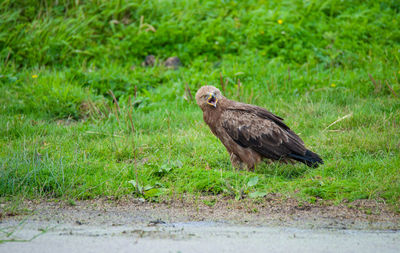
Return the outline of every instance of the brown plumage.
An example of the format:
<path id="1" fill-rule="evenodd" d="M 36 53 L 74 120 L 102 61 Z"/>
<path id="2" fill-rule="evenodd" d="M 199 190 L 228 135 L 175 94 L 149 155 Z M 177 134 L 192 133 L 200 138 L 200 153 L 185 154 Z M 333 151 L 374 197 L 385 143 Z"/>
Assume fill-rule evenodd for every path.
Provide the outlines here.
<path id="1" fill-rule="evenodd" d="M 218 137 L 226 148 L 230 156 L 233 166 L 240 168 L 244 168 L 253 169 L 255 165 L 261 162 L 266 158 L 286 162 L 293 160 L 299 161 L 311 167 L 316 167 L 324 162 L 319 155 L 307 149 L 304 144 L 301 138 L 297 135 L 284 123 L 282 118 L 273 114 L 267 110 L 263 108 L 230 100 L 224 97 L 218 89 L 212 86 L 203 86 L 196 92 L 196 102 L 202 110 L 204 120 L 211 130 L 214 135 Z"/>

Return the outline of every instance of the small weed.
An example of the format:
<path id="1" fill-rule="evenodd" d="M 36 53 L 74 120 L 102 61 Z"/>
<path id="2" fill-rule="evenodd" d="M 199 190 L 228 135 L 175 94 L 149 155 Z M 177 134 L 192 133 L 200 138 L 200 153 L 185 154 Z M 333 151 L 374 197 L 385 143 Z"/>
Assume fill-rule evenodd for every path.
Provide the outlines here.
<path id="1" fill-rule="evenodd" d="M 16 225 L 0 229 L 0 244 L 10 242 L 30 242 L 37 238 L 38 237 L 46 233 L 50 230 L 56 226 L 52 227 L 40 228 L 39 230 L 40 232 L 28 239 L 23 239 L 17 238 L 19 237 L 15 235 L 18 231 L 24 224 L 26 221 L 26 219 L 24 219 Z"/>
<path id="2" fill-rule="evenodd" d="M 164 193 L 165 189 L 163 187 L 162 189 L 162 184 L 157 183 L 153 185 L 147 185 L 143 186 L 140 182 L 138 182 L 135 180 L 131 180 L 127 182 L 132 185 L 135 189 L 135 193 L 137 197 L 141 197 L 147 200 L 154 201 L 156 201 L 158 197 Z"/>
<path id="3" fill-rule="evenodd" d="M 75 200 L 71 199 L 70 198 L 67 202 L 69 206 L 76 206 L 76 204 Z"/>
<path id="4" fill-rule="evenodd" d="M 217 199 L 215 197 L 214 199 L 208 200 L 203 200 L 203 203 L 206 205 L 210 207 L 212 207 L 217 203 Z"/>

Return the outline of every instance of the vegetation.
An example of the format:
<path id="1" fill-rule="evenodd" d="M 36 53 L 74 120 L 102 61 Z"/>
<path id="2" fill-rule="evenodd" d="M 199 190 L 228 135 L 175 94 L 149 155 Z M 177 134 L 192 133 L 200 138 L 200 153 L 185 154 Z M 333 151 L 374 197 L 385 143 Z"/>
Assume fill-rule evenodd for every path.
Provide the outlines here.
<path id="1" fill-rule="evenodd" d="M 5 197 L 83 199 L 101 196 L 120 196 L 131 194 L 155 201 L 161 196 L 174 198 L 183 194 L 196 195 L 218 194 L 241 198 L 260 198 L 270 193 L 312 202 L 321 199 L 339 202 L 360 199 L 373 199 L 385 202 L 400 210 L 400 4 L 397 0 L 374 1 L 304 0 L 262 1 L 155 1 L 136 1 L 2 0 L 0 7 L 0 196 Z M 237 171 L 230 166 L 228 153 L 203 122 L 201 112 L 191 97 L 200 86 L 210 83 L 222 89 L 221 76 L 226 97 L 262 106 L 286 119 L 287 124 L 301 136 L 309 147 L 324 158 L 325 164 L 314 170 L 303 165 L 262 164 L 254 172 Z M 176 70 L 167 68 L 161 63 L 171 55 L 181 58 L 182 66 Z M 140 64 L 148 54 L 156 55 L 156 66 L 145 67 Z M 119 104 L 113 102 L 112 93 Z"/>

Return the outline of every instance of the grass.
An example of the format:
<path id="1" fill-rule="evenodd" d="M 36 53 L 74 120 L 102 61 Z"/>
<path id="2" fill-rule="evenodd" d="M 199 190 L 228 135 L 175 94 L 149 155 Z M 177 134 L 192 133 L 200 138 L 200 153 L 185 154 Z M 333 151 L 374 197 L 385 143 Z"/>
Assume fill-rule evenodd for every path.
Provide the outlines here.
<path id="1" fill-rule="evenodd" d="M 18 238 L 15 234 L 16 234 L 20 231 L 19 230 L 23 228 L 24 224 L 26 221 L 26 219 L 24 219 L 15 225 L 6 227 L 4 228 L 0 228 L 0 244 L 6 243 L 9 242 L 30 242 L 37 238 L 38 237 L 46 233 L 50 230 L 54 228 L 55 227 L 51 227 L 41 228 L 38 230 L 41 231 L 28 239 L 22 239 Z"/>
<path id="2" fill-rule="evenodd" d="M 261 197 L 271 193 L 312 202 L 320 199 L 338 202 L 365 199 L 383 201 L 399 210 L 400 190 L 400 70 L 398 53 L 400 49 L 400 7 L 396 1 L 371 1 L 341 2 L 333 1 L 256 1 L 215 3 L 211 1 L 71 1 L 5 1 L 1 2 L 0 46 L 0 196 L 6 198 L 41 198 L 54 197 L 68 200 L 133 194 L 156 202 L 160 197 L 173 198 L 182 194 L 226 195 L 238 198 Z M 262 164 L 254 172 L 237 171 L 230 166 L 228 153 L 203 122 L 200 110 L 185 91 L 186 84 L 193 93 L 205 83 L 220 87 L 221 74 L 225 84 L 225 95 L 230 98 L 262 106 L 281 116 L 305 141 L 306 145 L 323 157 L 326 163 L 315 170 L 302 165 Z M 161 66 L 142 67 L 140 63 L 147 54 L 155 54 L 159 63 L 170 56 L 178 56 L 184 65 L 176 71 Z M 109 89 L 116 95 L 120 109 L 113 104 Z M 347 115 L 352 115 L 332 125 L 336 120 Z"/>

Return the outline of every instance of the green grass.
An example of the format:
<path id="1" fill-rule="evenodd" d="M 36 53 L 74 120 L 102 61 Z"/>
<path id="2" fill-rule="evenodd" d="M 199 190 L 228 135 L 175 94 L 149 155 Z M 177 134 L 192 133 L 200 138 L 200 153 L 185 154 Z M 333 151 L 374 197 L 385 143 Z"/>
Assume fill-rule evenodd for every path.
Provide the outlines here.
<path id="1" fill-rule="evenodd" d="M 400 5 L 395 1 L 267 1 L 220 1 L 110 1 L 44 1 L 2 1 L 0 8 L 0 197 L 7 197 L 80 199 L 131 194 L 151 200 L 182 195 L 226 195 L 238 198 L 263 196 L 269 192 L 313 202 L 317 199 L 340 201 L 372 198 L 399 207 L 400 193 L 400 23 Z M 193 94 L 201 85 L 210 84 L 220 87 L 220 73 L 227 82 L 225 95 L 230 98 L 262 106 L 285 118 L 285 122 L 303 138 L 307 146 L 324 158 L 325 164 L 314 170 L 302 165 L 262 164 L 254 172 L 237 171 L 231 167 L 228 154 L 203 122 L 200 109 L 185 94 L 186 83 Z M 179 70 L 170 70 L 160 65 L 146 68 L 140 64 L 147 54 L 155 54 L 159 63 L 170 56 L 178 56 L 184 64 Z M 113 105 L 109 90 L 119 99 L 120 113 Z M 327 128 L 334 121 L 348 114 L 352 115 Z M 135 128 L 131 128 L 130 113 Z M 238 81 L 242 84 L 238 95 Z"/>

